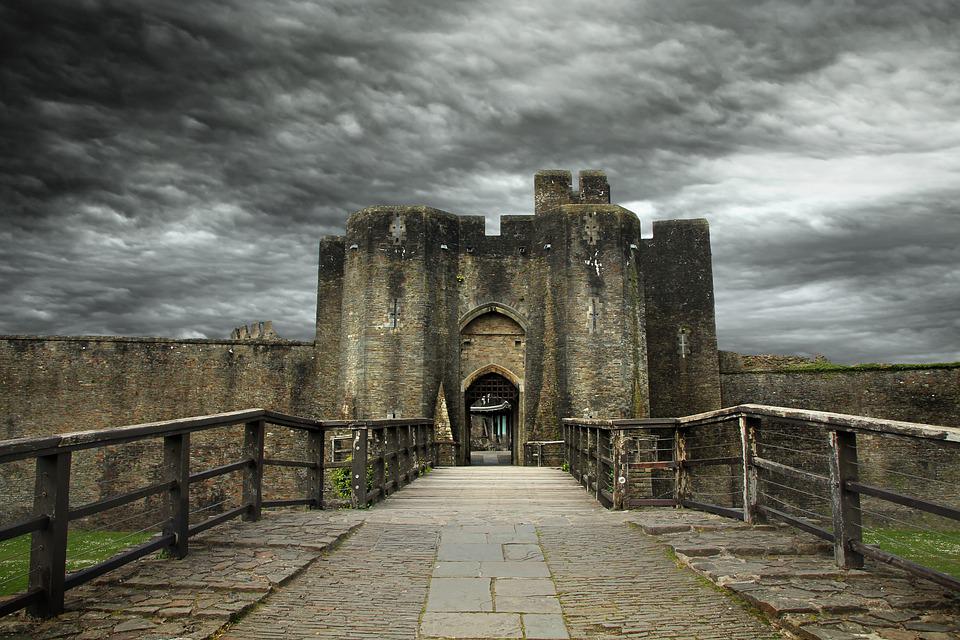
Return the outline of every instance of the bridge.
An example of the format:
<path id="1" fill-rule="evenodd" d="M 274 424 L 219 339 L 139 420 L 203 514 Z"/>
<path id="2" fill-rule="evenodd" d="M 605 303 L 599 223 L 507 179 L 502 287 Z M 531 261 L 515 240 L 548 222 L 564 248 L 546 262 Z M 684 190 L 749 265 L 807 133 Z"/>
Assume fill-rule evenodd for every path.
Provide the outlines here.
<path id="1" fill-rule="evenodd" d="M 960 429 L 790 409 L 745 405 L 685 418 L 634 420 L 565 419 L 562 442 L 536 443 L 538 462 L 559 461 L 558 467 L 438 467 L 447 443 L 435 441 L 429 420 L 315 421 L 260 409 L 0 443 L 0 468 L 33 466 L 35 472 L 24 488 L 31 504 L 20 514 L 5 504 L 0 541 L 23 541 L 24 575 L 8 571 L 0 581 L 22 577 L 23 587 L 0 600 L 0 638 L 681 638 L 872 638 L 930 640 L 960 637 L 955 490 L 950 481 Z M 84 455 L 128 459 L 136 486 L 99 486 L 74 471 Z M 86 566 L 70 565 L 77 537 L 97 531 L 128 532 Z M 236 458 L 204 468 L 211 443 Z M 214 481 L 233 490 L 209 493 L 200 490 Z M 153 470 L 146 475 L 137 465 L 152 456 Z M 0 546 L 0 566 L 16 561 Z M 120 450 L 133 445 L 137 457 L 122 457 Z M 5 474 L 5 497 L 14 475 Z"/>

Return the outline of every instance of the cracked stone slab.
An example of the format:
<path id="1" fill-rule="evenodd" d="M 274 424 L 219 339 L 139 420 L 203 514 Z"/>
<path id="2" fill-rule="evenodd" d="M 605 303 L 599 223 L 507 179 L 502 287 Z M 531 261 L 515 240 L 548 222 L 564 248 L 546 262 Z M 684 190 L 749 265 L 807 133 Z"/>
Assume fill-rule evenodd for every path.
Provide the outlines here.
<path id="1" fill-rule="evenodd" d="M 425 611 L 454 612 L 493 612 L 493 599 L 491 589 L 491 580 L 487 578 L 432 578 Z"/>
<path id="2" fill-rule="evenodd" d="M 438 561 L 501 561 L 504 559 L 501 545 L 484 543 L 480 544 L 470 543 L 445 543 L 441 542 L 438 553 Z"/>
<path id="3" fill-rule="evenodd" d="M 524 561 L 543 562 L 544 560 L 538 544 L 503 544 L 503 558 L 507 561 Z"/>
<path id="4" fill-rule="evenodd" d="M 529 640 L 565 640 L 570 637 L 563 620 L 562 615 L 554 614 L 523 614 L 522 619 L 525 633 L 525 637 Z"/>
<path id="5" fill-rule="evenodd" d="M 428 613 L 424 614 L 421 624 L 421 638 L 522 638 L 523 634 L 520 614 L 511 613 Z"/>

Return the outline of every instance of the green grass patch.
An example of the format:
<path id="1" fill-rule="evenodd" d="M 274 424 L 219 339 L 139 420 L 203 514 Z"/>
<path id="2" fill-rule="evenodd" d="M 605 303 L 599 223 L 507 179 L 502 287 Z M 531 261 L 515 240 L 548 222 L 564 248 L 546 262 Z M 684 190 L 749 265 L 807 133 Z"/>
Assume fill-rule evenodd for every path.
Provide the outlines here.
<path id="1" fill-rule="evenodd" d="M 960 578 L 960 531 L 948 532 L 931 532 L 881 528 L 874 530 L 864 530 L 863 534 L 864 542 L 878 547 L 883 550 L 932 569 Z"/>
<path id="2" fill-rule="evenodd" d="M 127 548 L 147 541 L 153 534 L 148 532 L 98 531 L 94 532 L 80 531 L 71 531 L 68 535 L 67 562 L 67 571 L 74 571 L 89 567 L 114 555 Z M 26 590 L 31 544 L 31 535 L 25 535 L 9 540 L 0 542 L 0 595 L 9 595 Z"/>

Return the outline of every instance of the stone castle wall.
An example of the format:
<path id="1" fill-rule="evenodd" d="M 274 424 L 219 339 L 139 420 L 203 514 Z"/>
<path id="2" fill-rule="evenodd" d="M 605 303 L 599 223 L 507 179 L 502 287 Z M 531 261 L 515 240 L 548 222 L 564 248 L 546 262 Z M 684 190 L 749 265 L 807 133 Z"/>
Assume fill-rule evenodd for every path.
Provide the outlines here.
<path id="1" fill-rule="evenodd" d="M 749 403 L 817 410 L 939 425 L 960 427 L 960 366 L 954 368 L 811 371 L 748 371 L 721 374 L 723 406 Z"/>
<path id="2" fill-rule="evenodd" d="M 317 355 L 312 343 L 285 341 L 256 342 L 248 341 L 180 340 L 153 338 L 109 338 L 9 337 L 0 338 L 0 439 L 39 436 L 261 407 L 314 418 L 329 416 L 333 410 L 332 397 L 318 391 L 323 358 Z M 149 440 L 97 450 L 83 451 L 74 454 L 71 504 L 78 505 L 149 484 L 158 474 L 163 442 Z M 236 460 L 240 454 L 243 427 L 229 427 L 198 433 L 191 440 L 193 470 L 201 470 Z M 33 461 L 0 465 L 0 501 L 4 506 L 1 516 L 25 512 L 31 503 L 33 490 Z M 239 477 L 235 473 L 192 486 L 193 505 L 225 503 L 216 509 L 229 508 L 239 495 Z M 266 439 L 268 451 L 295 457 L 303 450 L 301 434 L 283 428 L 271 428 Z M 279 496 L 299 492 L 303 477 L 273 468 L 266 473 L 268 490 Z M 143 526 L 146 515 L 135 523 Z"/>
<path id="3" fill-rule="evenodd" d="M 955 367 L 855 369 L 828 371 L 780 371 L 772 370 L 725 372 L 721 375 L 724 407 L 747 403 L 800 408 L 956 427 L 960 427 L 960 366 Z M 960 498 L 960 448 L 935 441 L 860 434 L 857 439 L 860 477 L 863 482 L 941 503 L 956 504 Z M 772 445 L 766 449 L 761 445 L 761 455 L 823 475 L 829 475 L 827 430 L 764 420 L 761 440 Z M 866 528 L 901 528 L 907 523 L 934 529 L 954 529 L 954 522 L 864 496 L 863 504 Z M 779 482 L 788 487 L 767 486 L 762 489 L 787 504 L 799 506 L 799 514 L 822 513 L 824 522 L 829 523 L 829 499 L 811 499 L 808 486 L 778 477 Z M 771 357 L 756 358 L 756 366 L 771 367 Z M 812 362 L 783 361 L 786 366 L 808 365 Z"/>
<path id="4" fill-rule="evenodd" d="M 643 318 L 644 294 L 639 260 L 640 228 L 635 214 L 604 202 L 603 176 L 582 175 L 580 196 L 569 193 L 569 172 L 560 172 L 551 183 L 566 180 L 567 195 L 549 207 L 539 202 L 537 216 L 502 216 L 500 236 L 485 235 L 483 217 L 455 215 L 426 207 L 373 207 L 351 215 L 343 238 L 329 238 L 321 245 L 317 343 L 318 351 L 339 354 L 337 397 L 342 398 L 339 417 L 431 416 L 440 384 L 444 387 L 452 431 L 462 443 L 467 441 L 463 386 L 466 376 L 489 363 L 509 369 L 522 386 L 517 456 L 521 463 L 523 441 L 557 438 L 560 417 L 568 415 L 646 416 L 648 412 L 646 346 Z M 500 362 L 492 353 L 478 353 L 464 342 L 464 323 L 486 309 L 514 317 L 524 336 Z"/>

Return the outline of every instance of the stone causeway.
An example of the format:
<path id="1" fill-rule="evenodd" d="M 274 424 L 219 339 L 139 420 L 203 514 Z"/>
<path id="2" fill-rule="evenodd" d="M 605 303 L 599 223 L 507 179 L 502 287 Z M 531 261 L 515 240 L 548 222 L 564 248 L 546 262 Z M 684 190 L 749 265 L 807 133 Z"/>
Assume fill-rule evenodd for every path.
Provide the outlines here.
<path id="1" fill-rule="evenodd" d="M 130 639 L 413 638 L 436 640 L 443 638 L 656 638 L 753 639 L 787 637 L 826 640 L 941 640 L 960 637 L 960 602 L 945 589 L 882 565 L 847 571 L 836 568 L 829 548 L 816 538 L 781 526 L 747 524 L 701 512 L 663 508 L 620 511 L 603 510 L 568 474 L 544 467 L 441 467 L 367 510 L 267 511 L 260 522 L 231 522 L 197 537 L 184 561 L 148 557 L 68 592 L 67 612 L 51 620 L 35 620 L 20 614 L 0 619 L 0 638 Z"/>

